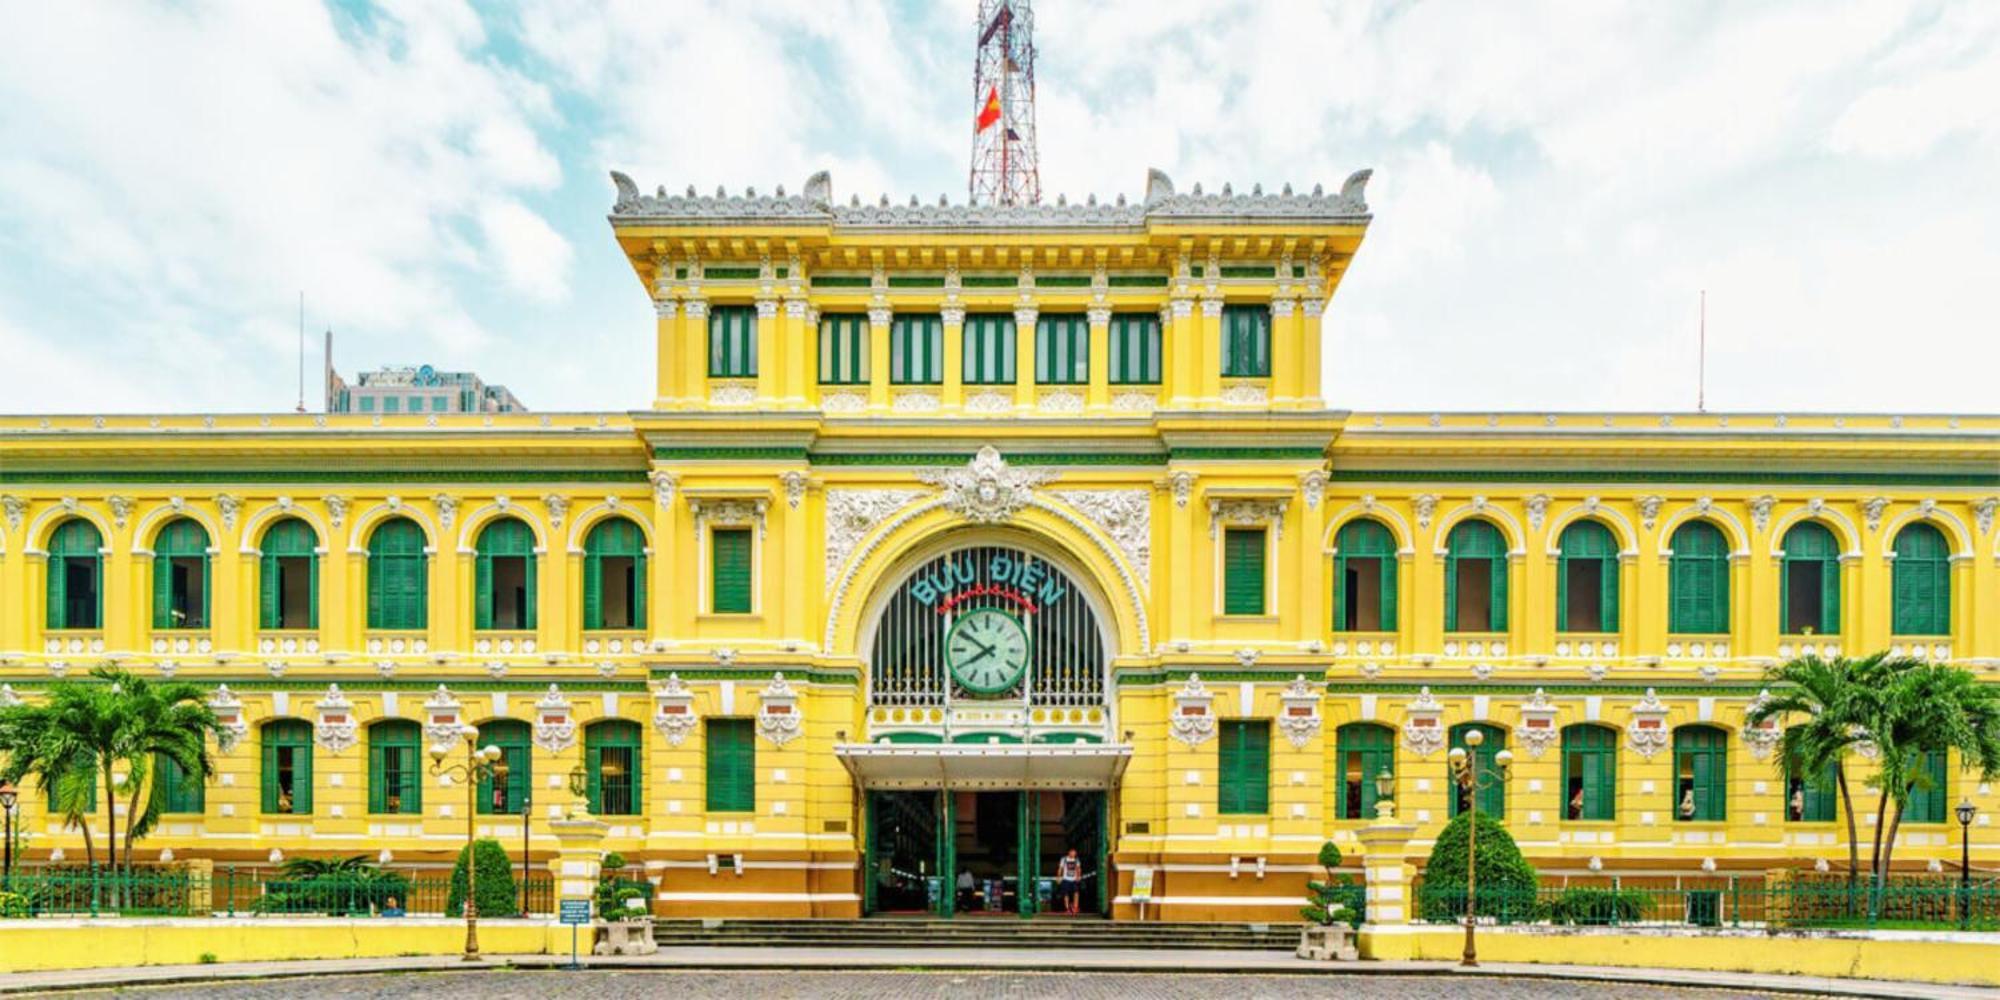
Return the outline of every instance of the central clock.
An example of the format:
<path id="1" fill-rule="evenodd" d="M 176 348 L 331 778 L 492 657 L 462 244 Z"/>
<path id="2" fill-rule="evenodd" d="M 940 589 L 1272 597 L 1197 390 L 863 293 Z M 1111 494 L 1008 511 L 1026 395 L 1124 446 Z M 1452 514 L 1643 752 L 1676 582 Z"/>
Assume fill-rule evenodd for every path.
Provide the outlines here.
<path id="1" fill-rule="evenodd" d="M 982 608 L 967 611 L 959 615 L 951 626 L 946 638 L 946 660 L 951 676 L 961 686 L 972 693 L 992 695 L 1007 691 L 1019 684 L 1029 665 L 1029 636 L 1021 621 L 1009 612 L 995 608 Z"/>

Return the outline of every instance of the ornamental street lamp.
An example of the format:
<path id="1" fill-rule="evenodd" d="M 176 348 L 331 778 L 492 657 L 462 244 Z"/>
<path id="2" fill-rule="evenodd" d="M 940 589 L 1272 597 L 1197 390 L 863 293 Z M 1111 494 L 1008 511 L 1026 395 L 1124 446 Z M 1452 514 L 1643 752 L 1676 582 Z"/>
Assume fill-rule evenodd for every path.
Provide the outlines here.
<path id="1" fill-rule="evenodd" d="M 0 862 L 0 890 L 11 886 L 11 871 L 13 860 L 14 830 L 14 816 L 18 798 L 18 789 L 9 782 L 0 782 L 0 812 L 5 814 L 5 827 L 4 862 Z"/>
<path id="2" fill-rule="evenodd" d="M 432 761 L 431 773 L 463 781 L 467 789 L 466 816 L 467 837 L 466 864 L 467 883 L 464 904 L 466 931 L 463 960 L 476 962 L 479 958 L 477 931 L 475 822 L 478 783 L 504 771 L 500 765 L 502 754 L 498 747 L 490 745 L 483 748 L 477 746 L 478 729 L 468 724 L 460 726 L 456 733 L 464 739 L 466 758 L 465 763 L 448 765 L 444 762 L 453 750 L 449 742 L 440 742 L 429 748 Z"/>
<path id="3" fill-rule="evenodd" d="M 1452 782 L 1465 794 L 1471 816 L 1468 820 L 1467 877 L 1467 899 L 1465 911 L 1465 942 L 1461 962 L 1462 967 L 1478 966 L 1475 937 L 1477 877 L 1476 860 L 1476 843 L 1478 808 L 1478 792 L 1485 788 L 1504 785 L 1512 762 L 1512 753 L 1504 748 L 1496 754 L 1490 767 L 1482 767 L 1476 757 L 1468 754 L 1465 746 L 1451 749 L 1448 756 Z M 1484 733 L 1477 728 L 1466 731 L 1463 742 L 1475 751 L 1484 741 Z"/>
<path id="4" fill-rule="evenodd" d="M 1963 798 L 1955 808 L 1956 817 L 1961 826 L 1961 870 L 1960 903 L 1961 929 L 1969 929 L 1970 919 L 1969 830 L 1975 815 L 1975 808 L 1968 798 Z"/>
<path id="5" fill-rule="evenodd" d="M 1394 815 L 1394 777 L 1389 768 L 1383 767 L 1374 780 L 1377 797 L 1376 810 L 1378 819 L 1388 819 Z"/>

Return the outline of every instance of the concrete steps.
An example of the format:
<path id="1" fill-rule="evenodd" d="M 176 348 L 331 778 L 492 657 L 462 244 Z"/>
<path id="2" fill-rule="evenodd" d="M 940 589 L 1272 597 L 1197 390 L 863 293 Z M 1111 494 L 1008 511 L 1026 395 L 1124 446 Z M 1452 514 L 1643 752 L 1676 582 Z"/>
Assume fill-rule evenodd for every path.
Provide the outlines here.
<path id="1" fill-rule="evenodd" d="M 884 918 L 859 920 L 747 919 L 656 921 L 655 936 L 662 946 L 711 946 L 757 948 L 816 947 L 887 947 L 920 949 L 925 947 L 1208 950 L 1286 951 L 1297 948 L 1299 931 L 1297 924 L 1114 922 L 1091 918 L 966 917 L 955 920 Z"/>

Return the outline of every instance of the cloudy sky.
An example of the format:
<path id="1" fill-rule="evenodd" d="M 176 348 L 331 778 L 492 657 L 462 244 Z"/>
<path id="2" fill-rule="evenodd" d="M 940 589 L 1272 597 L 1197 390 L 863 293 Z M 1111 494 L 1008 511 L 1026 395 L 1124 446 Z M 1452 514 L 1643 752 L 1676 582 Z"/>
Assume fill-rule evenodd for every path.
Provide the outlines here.
<path id="1" fill-rule="evenodd" d="M 1140 195 L 1150 165 L 1189 185 L 1336 185 L 1355 167 L 1373 167 L 1374 228 L 1326 317 L 1328 397 L 1351 408 L 1685 409 L 1694 405 L 1697 296 L 1708 290 L 1710 408 L 1992 412 L 2000 350 L 2000 3 L 1609 3 L 1038 0 L 1039 114 L 1045 192 Z M 605 225 L 614 167 L 650 186 L 797 188 L 813 169 L 831 169 L 836 195 L 963 196 L 970 135 L 974 0 L 602 1 L 522 6 L 430 0 L 0 3 L 0 412 L 284 410 L 295 402 L 297 293 L 304 291 L 309 329 L 334 328 L 339 370 L 418 362 L 476 370 L 539 409 L 629 409 L 650 399 L 651 312 Z"/>

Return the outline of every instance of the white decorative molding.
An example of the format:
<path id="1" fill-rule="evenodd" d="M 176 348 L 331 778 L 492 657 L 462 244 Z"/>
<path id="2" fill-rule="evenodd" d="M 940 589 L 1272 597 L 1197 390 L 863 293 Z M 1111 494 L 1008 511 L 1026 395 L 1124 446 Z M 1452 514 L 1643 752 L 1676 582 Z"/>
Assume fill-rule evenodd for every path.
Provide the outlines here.
<path id="1" fill-rule="evenodd" d="M 1880 529 L 1882 518 L 1891 502 L 1887 497 L 1876 496 L 1863 501 L 1861 507 L 1867 529 L 1871 533 L 1875 533 Z"/>
<path id="2" fill-rule="evenodd" d="M 924 391 L 906 391 L 895 395 L 892 405 L 892 411 L 902 413 L 928 413 L 938 411 L 941 407 L 940 397 L 935 393 Z"/>
<path id="3" fill-rule="evenodd" d="M 1650 759 L 1668 746 L 1670 736 L 1666 721 L 1669 709 L 1658 698 L 1655 689 L 1648 687 L 1644 696 L 1631 710 L 1631 718 L 1627 725 L 1628 745 L 1643 758 Z"/>
<path id="4" fill-rule="evenodd" d="M 440 526 L 444 530 L 449 531 L 453 525 L 459 503 L 456 498 L 447 494 L 440 493 L 431 498 L 437 511 Z"/>
<path id="5" fill-rule="evenodd" d="M 653 724 L 671 746 L 680 747 L 699 722 L 693 703 L 693 693 L 679 677 L 677 673 L 670 673 L 664 682 L 653 690 L 655 706 Z"/>
<path id="6" fill-rule="evenodd" d="M 967 467 L 922 470 L 917 473 L 917 479 L 939 489 L 944 507 L 976 524 L 999 524 L 1010 520 L 1031 501 L 1034 488 L 1054 480 L 1056 475 L 1053 470 L 1031 467 L 1010 467 L 994 447 L 983 446 Z"/>
<path id="7" fill-rule="evenodd" d="M 1199 477 L 1195 471 L 1182 469 L 1169 473 L 1168 482 L 1176 506 L 1182 508 L 1187 506 L 1191 498 L 1193 485 Z"/>
<path id="8" fill-rule="evenodd" d="M 331 683 L 326 693 L 316 703 L 315 743 L 333 754 L 340 754 L 357 743 L 358 729 L 351 704 L 336 683 Z"/>
<path id="9" fill-rule="evenodd" d="M 1077 490 L 1053 492 L 1053 496 L 1074 508 L 1115 542 L 1138 574 L 1142 587 L 1150 588 L 1151 492 L 1143 489 L 1123 490 Z"/>
<path id="10" fill-rule="evenodd" d="M 1776 497 L 1766 494 L 1753 499 L 1748 503 L 1755 529 L 1760 532 L 1765 531 L 1770 522 L 1771 516 L 1777 502 Z"/>
<path id="11" fill-rule="evenodd" d="M 1442 721 L 1443 707 L 1432 694 L 1428 686 L 1422 686 L 1416 700 L 1406 707 L 1402 733 L 1404 747 L 1418 757 L 1426 757 L 1444 747 L 1446 733 Z"/>
<path id="12" fill-rule="evenodd" d="M 678 482 L 678 478 L 673 472 L 662 469 L 656 469 L 649 472 L 648 477 L 655 490 L 656 503 L 661 506 L 671 505 Z"/>
<path id="13" fill-rule="evenodd" d="M 561 694 L 557 685 L 551 682 L 545 695 L 536 702 L 532 741 L 534 745 L 550 753 L 559 753 L 574 745 L 577 730 L 570 701 Z"/>
<path id="14" fill-rule="evenodd" d="M 1229 385 L 1222 390 L 1220 397 L 1221 402 L 1228 405 L 1251 406 L 1263 406 L 1269 403 L 1269 390 L 1262 382 L 1243 382 Z"/>
<path id="15" fill-rule="evenodd" d="M 1514 729 L 1515 738 L 1528 752 L 1531 757 L 1540 759 L 1557 741 L 1559 733 L 1555 724 L 1558 710 L 1548 697 L 1544 689 L 1537 687 L 1528 702 L 1520 708 L 1521 721 Z"/>
<path id="16" fill-rule="evenodd" d="M 460 738 L 459 729 L 463 723 L 462 707 L 443 684 L 439 684 L 431 696 L 423 704 L 425 719 L 423 730 L 426 740 L 431 744 L 455 744 Z"/>
<path id="17" fill-rule="evenodd" d="M 1282 711 L 1277 723 L 1295 749 L 1303 749 L 1309 741 L 1321 731 L 1323 722 L 1319 709 L 1320 695 L 1307 681 L 1304 675 L 1300 673 L 1281 695 Z"/>
<path id="18" fill-rule="evenodd" d="M 924 496 L 923 491 L 890 489 L 829 489 L 826 493 L 825 583 L 830 588 L 835 584 L 849 554 L 871 530 L 888 519 L 891 514 Z"/>
<path id="19" fill-rule="evenodd" d="M 799 470 L 788 470 L 781 473 L 779 478 L 789 507 L 796 510 L 802 503 L 810 482 L 808 474 Z"/>
<path id="20" fill-rule="evenodd" d="M 1322 501 L 1327 483 L 1327 474 L 1324 469 L 1316 468 L 1299 475 L 1300 487 L 1306 504 L 1309 509 L 1316 510 Z"/>
<path id="21" fill-rule="evenodd" d="M 0 684 L 0 708 L 16 707 L 24 702 L 9 684 Z"/>
<path id="22" fill-rule="evenodd" d="M 125 526 L 134 508 L 135 501 L 132 497 L 120 495 L 112 495 L 106 498 L 106 502 L 112 513 L 114 525 L 122 530 Z"/>
<path id="23" fill-rule="evenodd" d="M 820 409 L 826 413 L 852 413 L 866 410 L 868 405 L 868 396 L 862 392 L 844 390 L 830 391 L 823 390 L 820 397 Z"/>
<path id="24" fill-rule="evenodd" d="M 1059 389 L 1044 392 L 1039 398 L 1038 403 L 1040 411 L 1054 413 L 1081 413 L 1084 408 L 1084 397 L 1073 390 Z"/>
<path id="25" fill-rule="evenodd" d="M 1758 724 L 1750 724 L 1746 721 L 1741 733 L 1741 738 L 1755 759 L 1761 761 L 1769 759 L 1781 739 L 1782 734 L 1777 717 L 1773 716 Z M 1767 688 L 1761 691 L 1746 707 L 1746 720 L 1750 714 L 1772 699 Z"/>
<path id="26" fill-rule="evenodd" d="M 570 503 L 568 498 L 560 494 L 546 494 L 542 499 L 545 507 L 548 512 L 550 527 L 559 529 L 568 511 Z"/>
<path id="27" fill-rule="evenodd" d="M 328 511 L 330 523 L 333 528 L 341 528 L 351 502 L 346 497 L 336 494 L 331 494 L 323 497 L 322 501 Z"/>
<path id="28" fill-rule="evenodd" d="M 1429 528 L 1435 514 L 1440 498 L 1437 494 L 1426 493 L 1414 496 L 1411 501 L 1420 528 Z"/>
<path id="29" fill-rule="evenodd" d="M 1157 398 L 1154 393 L 1134 391 L 1120 392 L 1111 399 L 1111 409 L 1118 412 L 1151 413 L 1157 408 Z"/>
<path id="30" fill-rule="evenodd" d="M 762 691 L 756 729 L 767 741 L 781 747 L 801 735 L 802 728 L 797 696 L 781 672 L 775 674 L 769 686 Z"/>
<path id="31" fill-rule="evenodd" d="M 757 400 L 755 385 L 738 382 L 726 382 L 712 385 L 709 395 L 709 404 L 719 406 L 749 406 L 754 404 Z"/>
<path id="32" fill-rule="evenodd" d="M 755 526 L 759 539 L 765 536 L 768 501 L 760 497 L 734 497 L 712 498 L 691 496 L 688 500 L 689 509 L 694 516 L 697 527 L 707 524 L 734 526 Z"/>
<path id="33" fill-rule="evenodd" d="M 241 701 L 225 684 L 221 684 L 208 700 L 207 704 L 217 718 L 217 740 L 219 749 L 227 754 L 247 736 L 248 728 Z"/>
<path id="34" fill-rule="evenodd" d="M 214 501 L 221 515 L 222 524 L 225 530 L 234 530 L 242 504 L 241 499 L 230 494 L 221 493 L 214 496 Z"/>
<path id="35" fill-rule="evenodd" d="M 1191 673 L 1183 688 L 1174 694 L 1175 706 L 1170 723 L 1170 734 L 1191 748 L 1198 747 L 1214 734 L 1216 727 L 1213 705 L 1214 695 L 1206 689 L 1197 674 Z"/>
<path id="36" fill-rule="evenodd" d="M 1636 503 L 1644 526 L 1648 531 L 1654 528 L 1665 502 L 1665 497 L 1657 495 L 1648 495 L 1637 498 Z"/>
<path id="37" fill-rule="evenodd" d="M 1210 529 L 1211 540 L 1217 537 L 1222 525 L 1242 527 L 1268 525 L 1274 529 L 1277 538 L 1282 539 L 1283 516 L 1289 505 L 1287 499 L 1274 497 L 1210 497 L 1209 504 L 1211 518 Z"/>
<path id="38" fill-rule="evenodd" d="M 1539 531 L 1545 522 L 1547 510 L 1553 498 L 1546 494 L 1534 494 L 1527 497 L 1524 502 L 1524 506 L 1530 526 L 1533 530 Z"/>
<path id="39" fill-rule="evenodd" d="M 8 494 L 0 496 L 0 514 L 4 514 L 9 531 L 18 531 L 23 520 L 27 509 L 27 502 L 19 496 Z"/>
<path id="40" fill-rule="evenodd" d="M 964 411 L 972 413 L 992 413 L 1011 412 L 1014 408 L 1014 398 L 1011 392 L 1003 392 L 991 390 L 982 390 L 968 396 L 963 405 Z"/>
<path id="41" fill-rule="evenodd" d="M 1991 533 L 1994 524 L 1996 512 L 2000 510 L 2000 497 L 1986 497 L 1974 503 L 1973 509 L 1978 530 L 1982 534 Z"/>

